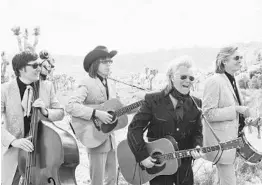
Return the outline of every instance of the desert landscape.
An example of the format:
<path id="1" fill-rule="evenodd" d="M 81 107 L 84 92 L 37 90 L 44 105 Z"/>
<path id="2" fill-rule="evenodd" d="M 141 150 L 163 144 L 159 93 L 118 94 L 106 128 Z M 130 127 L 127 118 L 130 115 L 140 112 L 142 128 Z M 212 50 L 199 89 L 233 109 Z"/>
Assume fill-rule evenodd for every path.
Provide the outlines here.
<path id="1" fill-rule="evenodd" d="M 262 163 L 252 166 L 248 165 L 242 159 L 238 158 L 236 163 L 237 179 L 239 185 L 262 185 Z M 212 163 L 202 159 L 198 159 L 200 160 L 195 161 L 193 168 L 195 176 L 195 185 L 211 185 L 215 183 L 216 179 L 215 175 L 216 171 L 214 166 L 212 166 Z M 88 169 L 88 159 L 85 147 L 79 142 L 78 142 L 80 157 L 80 163 L 76 170 L 76 180 L 79 185 L 89 184 L 90 182 L 89 174 Z M 129 104 L 139 100 L 133 98 L 133 94 L 139 90 L 121 85 L 117 85 L 120 98 L 125 105 Z M 254 108 L 258 108 L 260 111 L 260 116 L 262 116 L 262 93 L 261 89 L 257 90 L 247 90 L 251 97 L 249 97 L 253 100 L 249 102 L 249 105 Z M 73 135 L 72 131 L 67 123 L 71 119 L 68 114 L 62 122 L 57 123 L 57 126 L 61 127 L 69 132 Z M 124 128 L 115 132 L 117 141 L 118 144 L 122 140 L 126 139 L 127 127 Z M 72 92 L 73 91 L 64 91 L 57 94 L 62 104 L 66 103 Z M 122 176 L 119 170 L 118 177 L 118 185 L 129 185 Z M 192 93 L 200 97 L 201 97 L 201 92 L 194 92 Z M 128 115 L 129 123 L 132 119 L 133 115 Z"/>
<path id="2" fill-rule="evenodd" d="M 149 53 L 126 54 L 117 56 L 114 61 L 112 73 L 113 78 L 126 83 L 147 89 L 147 91 L 157 91 L 164 87 L 165 83 L 165 68 L 174 57 L 182 55 L 190 55 L 195 61 L 196 66 L 195 71 L 196 80 L 191 93 L 201 99 L 204 85 L 207 78 L 212 75 L 214 58 L 218 48 L 198 48 L 191 48 L 157 51 Z M 248 95 L 249 102 L 249 106 L 253 107 L 256 111 L 254 116 L 262 116 L 262 69 L 261 65 L 262 61 L 262 43 L 253 43 L 239 44 L 245 58 L 242 70 L 237 77 L 241 87 L 241 92 Z M 58 98 L 62 105 L 66 105 L 68 99 L 76 88 L 79 81 L 86 75 L 83 69 L 82 65 L 83 56 L 73 56 L 53 55 L 55 62 L 55 70 L 51 79 L 52 80 L 56 90 Z M 236 164 L 237 179 L 239 185 L 262 185 L 262 163 L 252 166 L 245 163 L 242 159 L 238 158 Z M 215 174 L 216 172 L 215 167 L 209 162 L 202 159 L 196 160 L 193 167 L 195 176 L 195 185 L 210 185 L 216 182 Z M 79 142 L 77 142 L 79 147 L 80 163 L 76 169 L 76 180 L 79 185 L 90 184 L 88 167 L 89 163 L 85 147 Z M 115 83 L 119 97 L 123 104 L 127 105 L 139 100 L 132 96 L 142 90 L 116 82 Z M 70 116 L 66 115 L 63 121 L 54 123 L 59 127 L 67 131 L 73 135 L 72 131 L 69 126 Z M 126 139 L 127 127 L 116 132 L 117 143 Z M 11 65 L 7 65 L 4 79 L 9 80 L 14 77 L 12 71 Z M 119 171 L 118 185 L 127 185 L 127 183 L 121 175 L 121 171 Z M 11 61 L 13 55 L 8 53 L 6 61 Z M 132 119 L 133 115 L 129 115 L 129 123 Z"/>
<path id="3" fill-rule="evenodd" d="M 1 84 L 7 83 L 16 78 L 13 71 L 12 60 L 17 53 L 30 50 L 38 54 L 37 64 L 32 65 L 33 69 L 42 68 L 48 75 L 46 79 L 52 81 L 58 101 L 64 106 L 77 88 L 79 83 L 87 75 L 82 64 L 86 55 L 97 46 L 105 46 L 109 52 L 116 50 L 117 54 L 113 58 L 111 66 L 110 80 L 114 80 L 118 96 L 123 105 L 128 105 L 140 100 L 136 95 L 159 91 L 166 86 L 166 71 L 170 62 L 178 57 L 185 55 L 193 58 L 194 83 L 189 93 L 201 99 L 206 81 L 210 77 L 214 75 L 216 59 L 220 57 L 219 52 L 223 47 L 236 46 L 240 56 L 233 56 L 234 61 L 241 61 L 241 69 L 235 74 L 239 89 L 244 98 L 243 104 L 252 108 L 252 118 L 262 118 L 262 0 L 247 0 L 203 0 L 199 1 L 191 0 L 182 1 L 176 0 L 70 0 L 63 1 L 59 0 L 2 0 L 0 13 L 1 21 L 0 38 L 1 66 Z M 78 141 L 70 126 L 71 118 L 69 114 L 65 112 L 64 120 L 53 123 L 58 127 L 66 131 L 73 136 L 77 143 L 79 152 L 79 164 L 76 168 L 75 174 L 77 185 L 91 185 L 89 174 L 89 161 L 85 146 Z M 237 185 L 262 185 L 262 162 L 252 165 L 244 161 L 241 157 L 237 157 L 235 163 L 235 170 L 237 177 Z M 203 159 L 199 159 L 193 162 L 194 180 L 194 185 L 218 185 L 217 173 L 215 165 Z M 126 139 L 128 126 L 115 132 L 117 144 Z M 122 175 L 119 168 L 118 173 L 117 185 L 129 185 Z M 262 139 L 256 140 L 252 144 L 259 148 L 257 152 L 262 156 Z M 128 125 L 132 120 L 134 114 L 128 114 Z M 46 184 L 35 174 L 33 179 L 40 179 L 41 184 Z M 54 171 L 54 167 L 40 169 Z M 56 147 L 58 145 L 50 144 L 46 148 Z M 7 171 L 13 166 L 8 164 Z M 13 109 L 8 113 L 13 116 Z M 27 171 L 32 171 L 30 166 Z M 64 177 L 68 175 L 59 174 Z M 4 170 L 5 165 L 1 165 Z"/>

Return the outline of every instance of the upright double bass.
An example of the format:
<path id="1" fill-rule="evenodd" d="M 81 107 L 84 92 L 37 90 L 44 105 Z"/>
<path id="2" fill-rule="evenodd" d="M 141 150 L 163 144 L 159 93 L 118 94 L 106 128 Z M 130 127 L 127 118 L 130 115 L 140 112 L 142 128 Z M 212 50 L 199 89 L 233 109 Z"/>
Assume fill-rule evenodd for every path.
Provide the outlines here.
<path id="1" fill-rule="evenodd" d="M 23 150 L 19 150 L 18 168 L 20 172 L 24 178 L 24 185 L 43 185 L 47 184 L 58 185 L 76 185 L 75 172 L 76 167 L 79 163 L 79 152 L 76 141 L 73 136 L 66 131 L 59 128 L 55 126 L 53 122 L 39 120 L 39 112 L 38 108 L 32 108 L 32 114 L 29 135 L 33 137 L 31 140 L 34 146 L 34 152 L 26 152 Z M 39 83 L 34 83 L 34 99 L 37 99 L 39 96 Z"/>

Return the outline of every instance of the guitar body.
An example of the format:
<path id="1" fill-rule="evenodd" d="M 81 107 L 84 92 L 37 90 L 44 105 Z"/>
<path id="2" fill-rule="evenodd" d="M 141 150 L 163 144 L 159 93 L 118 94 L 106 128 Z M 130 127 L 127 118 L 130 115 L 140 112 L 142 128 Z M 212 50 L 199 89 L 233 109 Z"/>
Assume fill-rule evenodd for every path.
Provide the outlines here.
<path id="1" fill-rule="evenodd" d="M 152 142 L 146 143 L 147 150 L 152 158 L 156 159 L 155 165 L 151 168 L 146 168 L 140 165 L 136 160 L 134 155 L 129 147 L 127 140 L 121 141 L 117 149 L 117 155 L 120 169 L 123 176 L 128 183 L 136 185 L 145 183 L 160 175 L 171 175 L 175 173 L 181 164 L 181 158 L 191 157 L 191 151 L 197 150 L 206 153 L 223 149 L 224 150 L 229 150 L 235 148 L 240 148 L 244 146 L 242 138 L 240 136 L 239 138 L 222 143 L 219 145 L 204 147 L 197 149 L 179 150 L 176 142 L 174 138 L 170 136 L 166 136 L 166 138 L 160 139 Z"/>
<path id="2" fill-rule="evenodd" d="M 123 128 L 128 124 L 128 119 L 126 115 L 123 115 L 119 117 L 115 117 L 115 118 L 112 124 L 104 124 L 98 120 L 95 122 L 97 122 L 99 127 L 105 131 L 109 131 L 105 133 L 101 131 L 103 130 L 98 130 L 95 126 L 94 122 L 91 120 L 87 120 L 75 117 L 72 116 L 72 126 L 74 130 L 77 137 L 82 144 L 89 148 L 93 148 L 97 147 L 103 143 L 109 136 L 113 131 Z M 123 106 L 119 100 L 117 99 L 111 99 L 102 104 L 98 105 L 90 105 L 90 107 L 92 107 L 98 110 L 108 111 L 110 114 L 114 114 L 114 110 L 116 110 L 122 108 Z"/>
<path id="3" fill-rule="evenodd" d="M 174 174 L 177 170 L 180 164 L 180 159 L 167 160 L 163 162 L 158 160 L 157 163 L 154 167 L 148 169 L 140 166 L 140 165 L 136 160 L 134 155 L 129 147 L 127 140 L 124 140 L 119 143 L 117 150 L 117 155 L 120 169 L 123 176 L 128 183 L 136 185 L 145 183 L 160 175 L 170 175 Z M 149 152 L 150 156 L 153 156 L 159 154 L 172 153 L 178 150 L 177 144 L 172 139 L 168 138 L 164 138 L 155 141 L 146 143 L 146 146 Z"/>

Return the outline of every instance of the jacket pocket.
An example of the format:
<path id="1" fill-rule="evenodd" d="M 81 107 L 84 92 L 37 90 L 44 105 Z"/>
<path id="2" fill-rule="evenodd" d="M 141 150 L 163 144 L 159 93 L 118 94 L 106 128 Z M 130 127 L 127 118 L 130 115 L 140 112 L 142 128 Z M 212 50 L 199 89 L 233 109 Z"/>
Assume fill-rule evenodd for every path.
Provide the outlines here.
<path id="1" fill-rule="evenodd" d="M 195 124 L 197 120 L 191 120 L 190 119 L 189 124 Z"/>
<path id="2" fill-rule="evenodd" d="M 161 116 L 160 116 L 155 113 L 154 116 L 156 121 L 159 122 L 167 122 L 167 120 Z"/>
<path id="3" fill-rule="evenodd" d="M 161 138 L 165 136 L 166 134 L 167 136 L 167 131 L 170 130 L 170 125 L 166 123 L 168 123 L 168 121 L 164 116 L 160 114 L 161 115 L 157 115 L 156 112 L 153 117 L 155 118 L 153 118 L 153 122 L 154 124 L 152 126 L 153 131 L 159 139 L 160 138 Z"/>

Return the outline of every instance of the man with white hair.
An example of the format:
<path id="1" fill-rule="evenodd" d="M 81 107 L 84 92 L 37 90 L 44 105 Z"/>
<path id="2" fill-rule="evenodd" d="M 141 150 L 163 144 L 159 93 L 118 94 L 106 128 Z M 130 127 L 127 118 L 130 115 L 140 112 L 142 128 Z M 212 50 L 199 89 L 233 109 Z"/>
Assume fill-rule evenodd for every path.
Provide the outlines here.
<path id="1" fill-rule="evenodd" d="M 222 48 L 221 48 L 216 57 L 216 62 L 215 74 L 207 80 L 204 88 L 203 97 L 203 113 L 210 124 L 214 132 L 221 142 L 224 142 L 236 139 L 245 126 L 245 118 L 251 117 L 252 110 L 244 104 L 243 97 L 239 90 L 238 84 L 236 82 L 235 75 L 241 68 L 243 57 L 240 53 L 238 47 L 234 46 L 227 46 Z M 206 155 L 205 158 L 210 161 L 216 163 L 218 175 L 219 185 L 236 185 L 237 182 L 234 164 L 236 156 L 236 148 L 221 152 L 211 152 Z M 203 135 L 204 137 L 203 142 L 205 146 L 210 146 L 217 144 L 217 140 L 207 124 L 203 121 Z"/>
<path id="2" fill-rule="evenodd" d="M 146 129 L 148 130 L 147 137 L 149 141 L 152 141 L 170 136 L 176 140 L 179 150 L 189 149 L 202 146 L 202 134 L 201 113 L 197 107 L 201 107 L 201 100 L 190 96 L 190 89 L 194 80 L 192 68 L 192 58 L 185 56 L 173 60 L 167 71 L 167 85 L 165 89 L 159 92 L 147 94 L 145 98 L 145 102 L 135 116 L 128 128 L 127 141 L 138 163 L 146 168 L 152 168 L 155 164 L 156 160 L 151 157 L 146 147 L 146 144 L 143 138 L 143 134 Z M 150 181 L 150 185 L 173 185 L 173 183 L 181 185 L 193 185 L 193 173 L 191 164 L 193 159 L 201 158 L 203 154 L 200 152 L 194 151 L 191 153 L 193 157 L 185 158 L 181 159 L 181 164 L 176 173 L 171 175 L 162 175 L 156 177 Z"/>

